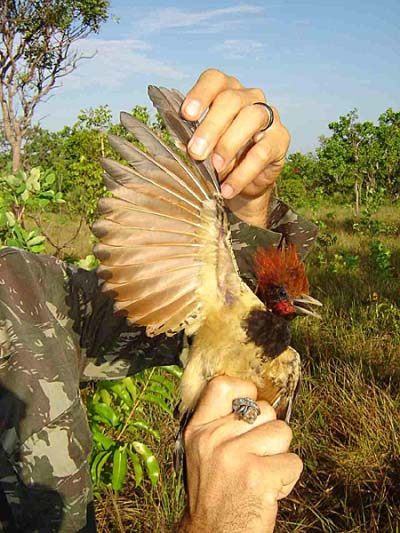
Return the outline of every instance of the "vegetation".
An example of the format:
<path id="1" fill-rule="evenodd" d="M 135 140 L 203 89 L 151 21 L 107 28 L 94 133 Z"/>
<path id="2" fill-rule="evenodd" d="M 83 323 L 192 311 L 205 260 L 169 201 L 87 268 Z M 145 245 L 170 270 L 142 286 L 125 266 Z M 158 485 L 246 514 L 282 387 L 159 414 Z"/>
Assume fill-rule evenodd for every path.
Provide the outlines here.
<path id="1" fill-rule="evenodd" d="M 360 206 L 368 202 L 371 196 L 382 195 L 392 199 L 398 199 L 400 194 L 400 113 L 389 109 L 379 116 L 377 125 L 370 122 L 359 122 L 356 110 L 351 111 L 347 115 L 339 117 L 338 121 L 329 124 L 330 136 L 320 138 L 320 145 L 314 154 L 291 154 L 284 170 L 281 185 L 281 196 L 302 205 L 310 204 L 310 199 L 317 200 L 329 196 L 333 204 L 353 203 L 356 215 L 360 215 Z"/>
<path id="2" fill-rule="evenodd" d="M 302 356 L 304 371 L 303 386 L 293 415 L 294 449 L 304 460 L 305 470 L 293 494 L 281 503 L 277 531 L 281 533 L 297 532 L 354 533 L 398 532 L 400 527 L 400 507 L 398 499 L 400 488 L 400 440 L 398 434 L 400 419 L 400 305 L 400 205 L 379 205 L 367 219 L 367 208 L 356 218 L 350 208 L 325 204 L 317 208 L 301 208 L 303 213 L 317 222 L 321 229 L 317 244 L 307 262 L 313 295 L 324 302 L 322 322 L 300 318 L 295 324 L 293 344 Z M 159 369 L 130 378 L 137 392 L 127 399 L 126 408 L 120 392 L 111 390 L 121 385 L 103 383 L 85 390 L 90 420 L 95 432 L 95 447 L 92 472 L 95 477 L 99 531 L 169 532 L 184 507 L 184 493 L 181 480 L 173 476 L 172 451 L 177 422 L 168 410 L 154 402 L 138 402 L 145 383 L 161 384 L 163 401 L 172 411 L 178 398 L 177 381 L 168 371 Z M 137 472 L 128 452 L 124 489 L 115 491 L 112 484 L 114 449 L 141 441 L 149 449 L 159 465 L 158 483 L 152 484 L 143 455 L 138 455 L 144 478 Z M 95 420 L 93 406 L 97 401 L 110 404 L 119 419 L 115 425 L 103 419 L 103 413 Z M 91 245 L 84 238 L 72 254 L 82 257 L 90 253 Z M 129 416 L 133 428 L 117 438 Z M 67 224 L 57 223 L 62 234 Z M 46 221 L 50 224 L 57 215 L 51 215 Z"/>
<path id="3" fill-rule="evenodd" d="M 397 430 L 400 424 L 400 239 L 400 113 L 388 110 L 380 116 L 377 124 L 359 122 L 354 110 L 330 125 L 331 135 L 322 139 L 315 154 L 293 154 L 288 157 L 278 193 L 321 227 L 318 241 L 308 263 L 312 294 L 324 303 L 323 319 L 320 324 L 303 318 L 295 324 L 293 344 L 302 355 L 304 370 L 303 388 L 293 417 L 294 449 L 304 459 L 305 471 L 293 494 L 282 503 L 277 532 L 398 532 L 400 528 L 400 442 Z M 118 382 L 103 382 L 83 390 L 94 441 L 91 471 L 96 496 L 99 531 L 168 532 L 184 508 L 184 492 L 181 479 L 173 474 L 171 455 L 177 423 L 172 414 L 178 398 L 179 368 L 152 369 Z M 0 245 L 14 245 L 37 253 L 46 252 L 88 268 L 95 266 L 91 250 L 93 242 L 88 225 L 96 216 L 95 205 L 104 191 L 98 157 L 112 155 L 106 139 L 107 131 L 127 135 L 113 122 L 109 107 L 102 106 L 95 109 L 83 110 L 73 125 L 54 133 L 33 125 L 27 129 L 22 157 L 23 169 L 12 173 L 13 155 L 6 137 L 0 137 Z M 153 123 L 146 108 L 137 106 L 132 113 L 161 133 L 167 135 L 158 117 Z"/>
<path id="4" fill-rule="evenodd" d="M 57 80 L 73 71 L 81 58 L 80 54 L 72 49 L 73 44 L 93 32 L 98 32 L 100 26 L 107 18 L 109 0 L 86 0 L 78 2 L 71 0 L 44 0 L 40 2 L 33 2 L 29 0 L 3 0 L 0 7 L 0 102 L 3 118 L 4 137 L 11 147 L 12 165 L 14 173 L 21 168 L 21 150 L 37 106 L 50 91 L 55 87 Z"/>

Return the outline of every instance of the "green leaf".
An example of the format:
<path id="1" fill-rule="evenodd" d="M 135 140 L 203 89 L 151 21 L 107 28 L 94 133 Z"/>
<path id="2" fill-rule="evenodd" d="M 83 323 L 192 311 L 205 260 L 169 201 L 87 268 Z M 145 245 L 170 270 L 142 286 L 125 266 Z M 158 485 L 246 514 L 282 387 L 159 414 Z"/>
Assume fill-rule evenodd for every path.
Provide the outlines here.
<path id="1" fill-rule="evenodd" d="M 34 246 L 40 244 L 41 244 L 45 241 L 45 237 L 40 235 L 32 238 L 30 238 L 28 236 L 27 243 L 30 246 Z"/>
<path id="2" fill-rule="evenodd" d="M 128 425 L 128 429 L 133 432 L 137 430 L 137 429 L 148 432 L 151 435 L 158 441 L 160 441 L 160 432 L 157 430 L 151 427 L 149 423 L 148 423 L 144 420 L 135 420 Z"/>
<path id="3" fill-rule="evenodd" d="M 175 389 L 175 386 L 173 382 L 169 380 L 167 376 L 163 374 L 157 375 L 159 374 L 153 374 L 150 381 L 159 383 L 162 385 L 172 393 Z"/>
<path id="4" fill-rule="evenodd" d="M 29 190 L 27 189 L 25 189 L 23 193 L 21 195 L 21 199 L 24 203 L 28 200 L 30 195 L 29 194 Z"/>
<path id="5" fill-rule="evenodd" d="M 7 211 L 5 214 L 7 221 L 7 223 L 9 227 L 13 227 L 16 223 L 16 220 L 14 215 L 11 211 Z"/>
<path id="6" fill-rule="evenodd" d="M 124 446 L 119 447 L 114 451 L 113 460 L 112 482 L 112 486 L 115 491 L 120 491 L 122 488 L 126 477 L 127 471 L 127 452 L 126 445 L 122 445 Z"/>
<path id="7" fill-rule="evenodd" d="M 163 366 L 162 369 L 165 370 L 176 377 L 176 378 L 181 379 L 181 378 L 183 374 L 183 369 L 179 367 L 176 365 L 170 365 L 166 366 Z"/>
<path id="8" fill-rule="evenodd" d="M 149 392 L 153 392 L 158 394 L 165 398 L 167 400 L 171 400 L 171 392 L 166 388 L 164 384 L 156 383 L 151 383 L 147 388 L 148 393 Z"/>
<path id="9" fill-rule="evenodd" d="M 115 427 L 119 422 L 119 418 L 115 411 L 108 405 L 104 403 L 99 402 L 92 406 L 92 412 L 100 417 L 103 422 L 107 424 Z"/>
<path id="10" fill-rule="evenodd" d="M 145 401 L 158 405 L 159 407 L 172 417 L 173 417 L 173 413 L 171 409 L 163 399 L 156 395 L 151 393 L 147 393 L 142 396 L 142 400 Z"/>
<path id="11" fill-rule="evenodd" d="M 149 478 L 153 486 L 157 484 L 159 477 L 159 467 L 158 462 L 156 458 L 152 453 L 150 449 L 144 444 L 140 442 L 134 441 L 132 445 L 135 451 L 143 458 Z"/>
<path id="12" fill-rule="evenodd" d="M 101 389 L 100 392 L 100 396 L 102 400 L 106 405 L 110 405 L 112 402 L 112 398 L 109 392 L 105 389 Z"/>
<path id="13" fill-rule="evenodd" d="M 56 177 L 54 173 L 47 173 L 45 177 L 45 182 L 49 185 L 51 185 L 55 183 Z"/>
<path id="14" fill-rule="evenodd" d="M 41 253 L 43 252 L 45 248 L 44 244 L 39 244 L 41 245 L 32 246 L 30 249 L 31 252 L 36 253 Z"/>
<path id="15" fill-rule="evenodd" d="M 111 389 L 116 396 L 129 407 L 132 407 L 133 403 L 132 399 L 129 393 L 122 383 L 121 382 L 119 383 L 114 385 Z"/>
<path id="16" fill-rule="evenodd" d="M 107 451 L 116 444 L 114 440 L 110 437 L 104 434 L 98 429 L 97 430 L 96 426 L 92 426 L 91 430 L 93 435 L 93 440 L 98 444 L 105 450 Z"/>
<path id="17" fill-rule="evenodd" d="M 137 389 L 135 385 L 132 377 L 127 377 L 123 379 L 122 382 L 126 388 L 129 392 L 131 396 L 133 401 L 135 401 L 137 397 Z"/>
<path id="18" fill-rule="evenodd" d="M 26 185 L 26 188 L 30 191 L 40 191 L 40 169 L 36 167 L 32 169 L 29 175 L 26 179 L 25 181 Z"/>
<path id="19" fill-rule="evenodd" d="M 13 188 L 17 187 L 20 182 L 20 181 L 16 176 L 10 175 L 6 177 L 5 180 L 8 185 Z"/>
<path id="20" fill-rule="evenodd" d="M 140 486 L 141 483 L 143 479 L 143 470 L 138 456 L 132 449 L 132 445 L 131 445 L 127 448 L 129 456 L 134 469 L 135 483 L 136 487 Z"/>
<path id="21" fill-rule="evenodd" d="M 108 459 L 111 455 L 113 451 L 105 451 L 97 454 L 94 458 L 92 462 L 91 469 L 91 477 L 94 484 L 98 484 L 101 480 L 101 474 L 104 466 Z"/>

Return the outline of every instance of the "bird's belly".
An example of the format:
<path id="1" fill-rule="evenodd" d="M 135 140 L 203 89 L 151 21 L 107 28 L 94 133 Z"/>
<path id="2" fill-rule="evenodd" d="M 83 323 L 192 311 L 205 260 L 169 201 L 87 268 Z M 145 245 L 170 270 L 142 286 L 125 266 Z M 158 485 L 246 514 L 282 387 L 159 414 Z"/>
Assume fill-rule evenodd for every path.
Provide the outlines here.
<path id="1" fill-rule="evenodd" d="M 194 408 L 204 387 L 210 379 L 223 374 L 244 379 L 252 379 L 260 389 L 263 385 L 261 376 L 262 350 L 248 339 L 245 329 L 243 329 L 241 317 L 234 313 L 226 313 L 223 320 L 217 316 L 209 318 L 201 327 L 197 333 L 190 350 L 189 360 L 184 372 L 181 384 L 182 412 Z"/>

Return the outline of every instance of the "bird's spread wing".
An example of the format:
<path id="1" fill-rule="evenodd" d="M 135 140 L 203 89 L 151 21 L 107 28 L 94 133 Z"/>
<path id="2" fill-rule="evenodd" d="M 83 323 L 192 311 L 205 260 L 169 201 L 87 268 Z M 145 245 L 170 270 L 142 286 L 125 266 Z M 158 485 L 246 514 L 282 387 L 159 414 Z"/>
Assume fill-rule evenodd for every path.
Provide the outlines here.
<path id="1" fill-rule="evenodd" d="M 116 309 L 126 315 L 130 322 L 146 326 L 148 335 L 173 334 L 183 329 L 188 333 L 194 333 L 203 321 L 209 307 L 234 302 L 241 289 L 241 283 L 229 241 L 229 228 L 217 179 L 209 163 L 187 163 L 181 158 L 150 129 L 129 114 L 121 113 L 121 122 L 146 148 L 146 153 L 122 138 L 110 136 L 109 140 L 112 147 L 130 166 L 108 159 L 101 160 L 105 173 L 105 183 L 113 197 L 100 200 L 99 207 L 101 218 L 93 226 L 93 231 L 100 241 L 94 252 L 101 264 L 97 273 L 104 279 L 104 290 L 114 295 Z M 179 112 L 183 97 L 177 91 L 150 87 L 149 94 L 176 139 L 185 145 L 192 134 L 192 126 L 181 118 Z"/>

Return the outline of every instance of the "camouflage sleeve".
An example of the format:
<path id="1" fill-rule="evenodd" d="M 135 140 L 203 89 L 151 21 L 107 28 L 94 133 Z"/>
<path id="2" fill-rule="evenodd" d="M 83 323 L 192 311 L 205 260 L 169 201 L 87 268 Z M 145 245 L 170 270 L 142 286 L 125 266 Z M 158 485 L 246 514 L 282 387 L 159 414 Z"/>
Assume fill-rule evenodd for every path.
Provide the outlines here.
<path id="1" fill-rule="evenodd" d="M 112 299 L 101 292 L 101 285 L 94 270 L 90 272 L 76 267 L 68 267 L 68 297 L 71 315 L 74 321 L 74 328 L 79 332 L 81 347 L 84 351 L 85 357 L 85 363 L 82 374 L 81 380 L 117 379 L 134 374 L 148 367 L 179 364 L 179 358 L 183 345 L 183 334 L 178 334 L 172 337 L 161 335 L 154 337 L 147 337 L 144 327 L 128 324 L 125 318 L 114 313 Z"/>
<path id="2" fill-rule="evenodd" d="M 79 382 L 83 360 L 78 334 L 74 331 L 64 288 L 66 277 L 65 265 L 53 257 L 36 255 L 16 249 L 0 249 L 0 531 L 40 531 L 77 532 L 94 518 L 88 464 L 91 447 L 91 436 L 79 392 Z"/>
<path id="3" fill-rule="evenodd" d="M 113 314 L 112 301 L 102 293 L 95 273 L 70 267 L 53 257 L 33 254 L 14 248 L 0 249 L 0 531 L 53 531 L 75 533 L 87 525 L 86 531 L 95 531 L 90 478 L 88 466 L 92 440 L 79 392 L 79 383 L 82 378 L 116 378 L 135 373 L 149 366 L 177 363 L 182 347 L 182 336 L 147 338 L 144 328 L 128 326 L 125 320 Z"/>
<path id="4" fill-rule="evenodd" d="M 296 246 L 300 258 L 304 259 L 311 249 L 318 232 L 318 227 L 297 213 L 277 197 L 273 197 L 269 209 L 267 228 L 262 228 L 248 225 L 230 212 L 228 216 L 230 221 L 232 245 L 241 276 L 251 288 L 255 289 L 255 279 L 253 263 L 254 254 L 258 247 L 270 248 L 280 246 L 284 243 L 290 243 Z"/>

